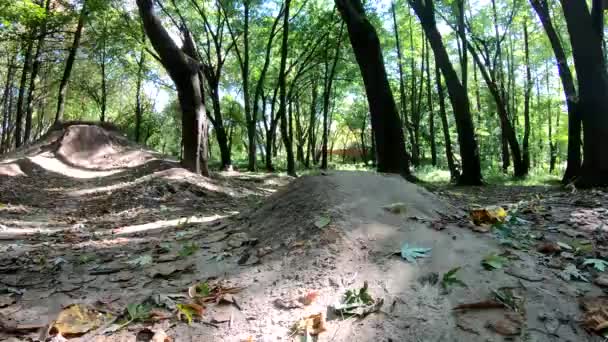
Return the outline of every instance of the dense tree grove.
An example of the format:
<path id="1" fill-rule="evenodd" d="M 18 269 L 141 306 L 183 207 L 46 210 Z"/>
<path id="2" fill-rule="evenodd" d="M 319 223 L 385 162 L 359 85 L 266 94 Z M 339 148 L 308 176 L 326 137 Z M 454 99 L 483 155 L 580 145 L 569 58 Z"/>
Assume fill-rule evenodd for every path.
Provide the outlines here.
<path id="1" fill-rule="evenodd" d="M 208 168 L 262 170 L 285 169 L 294 176 L 298 169 L 357 162 L 376 166 L 378 171 L 396 173 L 409 177 L 426 165 L 450 171 L 452 181 L 472 185 L 481 184 L 485 175 L 500 172 L 521 178 L 538 171 L 562 175 L 564 182 L 585 186 L 608 185 L 608 81 L 604 27 L 604 1 L 544 0 L 382 0 L 17 0 L 0 4 L 0 153 L 9 152 L 40 137 L 56 123 L 69 120 L 107 121 L 116 125 L 137 142 L 181 159 L 187 169 L 208 175 Z"/>

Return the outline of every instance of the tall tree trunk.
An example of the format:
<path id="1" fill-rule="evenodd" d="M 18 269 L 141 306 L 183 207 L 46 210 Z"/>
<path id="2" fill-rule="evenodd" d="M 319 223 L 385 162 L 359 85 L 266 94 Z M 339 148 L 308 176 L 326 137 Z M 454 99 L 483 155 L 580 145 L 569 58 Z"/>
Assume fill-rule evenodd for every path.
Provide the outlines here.
<path id="1" fill-rule="evenodd" d="M 337 45 L 335 49 L 335 54 L 330 68 L 326 60 L 325 77 L 323 99 L 323 125 L 322 148 L 322 154 L 321 169 L 327 169 L 327 157 L 328 151 L 327 151 L 329 128 L 330 123 L 328 120 L 331 95 L 336 69 L 340 56 L 341 47 L 344 24 L 342 22 L 340 28 Z"/>
<path id="2" fill-rule="evenodd" d="M 11 111 L 12 95 L 11 91 L 15 69 L 14 63 L 16 54 L 12 58 L 8 60 L 7 73 L 5 85 L 3 95 L 3 113 L 2 130 L 2 134 L 0 138 L 0 152 L 4 153 L 8 151 L 8 143 L 10 134 L 9 131 L 9 119 Z"/>
<path id="3" fill-rule="evenodd" d="M 546 63 L 545 83 L 547 94 L 547 109 L 548 131 L 549 153 L 549 171 L 552 175 L 555 169 L 556 159 L 556 145 L 554 141 L 553 127 L 552 108 L 551 94 L 550 79 L 549 74 L 550 72 L 548 63 Z"/>
<path id="4" fill-rule="evenodd" d="M 213 116 L 212 123 L 215 131 L 219 149 L 220 149 L 221 169 L 224 170 L 229 170 L 232 164 L 230 147 L 228 144 L 228 135 L 223 120 L 223 116 L 221 112 L 221 108 L 219 90 L 219 81 L 216 76 L 206 72 L 206 78 L 210 87 L 210 93 L 209 95 L 211 99 L 213 111 Z"/>
<path id="5" fill-rule="evenodd" d="M 315 135 L 317 100 L 317 87 L 316 78 L 313 77 L 311 88 L 311 97 L 310 112 L 308 130 L 308 140 L 306 156 L 305 160 L 305 164 L 306 168 L 310 168 L 310 158 L 312 153 L 314 159 L 315 150 L 316 146 Z"/>
<path id="6" fill-rule="evenodd" d="M 141 142 L 141 126 L 143 118 L 143 103 L 142 98 L 143 88 L 143 84 L 145 60 L 145 51 L 143 47 L 142 47 L 138 61 L 138 70 L 136 88 L 136 98 L 135 133 L 135 141 L 139 143 Z M 144 36 L 144 40 L 141 44 L 145 44 L 145 34 Z"/>
<path id="7" fill-rule="evenodd" d="M 281 135 L 286 150 L 287 158 L 287 172 L 289 175 L 296 176 L 294 155 L 288 129 L 287 107 L 286 86 L 286 64 L 288 48 L 289 24 L 289 16 L 291 0 L 285 0 L 285 10 L 283 22 L 283 32 L 281 48 L 281 54 L 279 74 L 279 112 Z"/>
<path id="8" fill-rule="evenodd" d="M 583 149 L 584 157 L 579 179 L 575 182 L 582 186 L 593 186 L 608 185 L 608 154 L 605 150 L 608 145 L 608 76 L 606 72 L 606 62 L 602 47 L 603 40 L 598 28 L 599 22 L 593 20 L 585 1 L 579 1 L 561 0 L 561 2 L 569 33 L 579 88 L 579 109 L 582 117 L 584 142 Z M 601 8 L 598 1 L 594 0 L 596 12 L 594 17 L 598 17 Z"/>
<path id="9" fill-rule="evenodd" d="M 530 168 L 530 153 L 529 148 L 530 126 L 530 96 L 532 84 L 529 55 L 529 40 L 528 31 L 527 20 L 524 20 L 523 26 L 524 34 L 524 52 L 525 58 L 526 80 L 524 94 L 524 134 L 522 144 L 523 155 L 523 159 L 524 167 L 529 170 Z"/>
<path id="10" fill-rule="evenodd" d="M 249 36 L 250 8 L 250 0 L 243 0 L 244 11 L 243 42 L 244 46 L 242 68 L 241 67 L 242 75 L 243 89 L 244 107 L 247 127 L 248 149 L 248 171 L 255 171 L 256 167 L 256 127 L 257 117 L 254 117 L 251 108 L 251 101 L 249 92 L 249 67 L 250 69 Z"/>
<path id="11" fill-rule="evenodd" d="M 396 44 L 398 62 L 399 80 L 399 85 L 401 117 L 402 122 L 406 130 L 404 133 L 407 132 L 408 123 L 407 106 L 407 100 L 406 96 L 404 75 L 403 66 L 403 59 L 401 47 L 401 43 L 399 34 L 399 30 L 397 21 L 395 5 L 395 0 L 391 4 L 391 9 L 393 21 L 394 33 Z"/>
<path id="12" fill-rule="evenodd" d="M 79 16 L 79 18 L 73 42 L 69 50 L 62 78 L 61 79 L 59 87 L 57 104 L 57 108 L 55 116 L 55 124 L 59 123 L 63 119 L 63 115 L 65 110 L 65 103 L 67 95 L 68 84 L 75 59 L 78 50 L 86 16 L 87 16 L 87 1 L 85 0 Z"/>
<path id="13" fill-rule="evenodd" d="M 542 24 L 551 44 L 556 59 L 559 74 L 566 100 L 568 111 L 568 146 L 567 167 L 562 180 L 563 183 L 568 183 L 574 180 L 579 174 L 582 162 L 581 153 L 581 114 L 579 111 L 578 98 L 574 82 L 573 76 L 567 62 L 567 58 L 559 36 L 553 25 L 550 15 L 548 4 L 546 0 L 530 0 L 531 5 L 537 14 Z"/>
<path id="14" fill-rule="evenodd" d="M 460 176 L 455 164 L 454 159 L 450 134 L 446 111 L 445 104 L 443 87 L 441 81 L 441 74 L 440 69 L 436 63 L 435 69 L 437 90 L 439 98 L 439 110 L 443 130 L 445 143 L 446 157 L 451 178 L 452 181 L 457 181 Z"/>
<path id="15" fill-rule="evenodd" d="M 102 50 L 100 67 L 101 77 L 101 112 L 100 121 L 105 123 L 106 118 L 107 96 L 106 63 L 106 39 L 107 41 L 105 22 L 104 24 L 104 28 L 102 44 Z"/>
<path id="16" fill-rule="evenodd" d="M 406 152 L 402 128 L 397 109 L 387 77 L 381 48 L 377 33 L 367 18 L 361 0 L 335 0 L 338 9 L 347 26 L 352 47 L 364 81 L 370 112 L 372 125 L 375 135 L 378 160 L 378 172 L 398 173 L 411 179 L 408 156 Z"/>
<path id="17" fill-rule="evenodd" d="M 32 56 L 33 42 L 30 36 L 29 38 L 28 36 L 26 44 L 24 59 L 18 94 L 17 107 L 15 127 L 15 145 L 17 148 L 21 146 L 22 142 L 22 137 L 24 106 L 24 102 L 26 93 L 26 89 L 27 81 L 28 74 L 32 65 Z M 32 35 L 36 31 L 32 30 Z"/>
<path id="18" fill-rule="evenodd" d="M 429 116 L 429 133 L 431 152 L 431 162 L 433 166 L 437 166 L 437 149 L 435 137 L 434 112 L 433 107 L 431 87 L 430 64 L 429 58 L 430 52 L 427 51 L 426 67 L 427 79 L 427 104 Z M 428 44 L 428 41 L 425 41 L 425 44 Z"/>
<path id="19" fill-rule="evenodd" d="M 206 119 L 201 82 L 199 74 L 200 64 L 197 58 L 196 47 L 188 30 L 183 26 L 182 31 L 184 43 L 182 49 L 178 48 L 163 26 L 160 20 L 154 13 L 153 0 L 136 0 L 142 18 L 145 31 L 152 45 L 158 54 L 164 67 L 177 87 L 178 98 L 182 112 L 182 130 L 183 152 L 182 165 L 187 169 L 195 173 L 209 174 L 206 163 L 207 157 L 206 153 L 201 154 L 201 151 L 207 152 L 207 146 L 201 148 L 201 144 L 207 145 L 207 141 L 201 131 L 206 131 Z"/>
<path id="20" fill-rule="evenodd" d="M 36 84 L 36 79 L 40 70 L 41 62 L 40 60 L 47 32 L 47 19 L 50 12 L 50 0 L 45 1 L 40 3 L 40 6 L 45 8 L 45 20 L 41 23 L 33 61 L 32 70 L 30 77 L 30 83 L 28 89 L 28 94 L 26 106 L 26 113 L 24 135 L 24 142 L 28 142 L 30 139 L 32 124 L 34 104 L 34 99 Z"/>
<path id="21" fill-rule="evenodd" d="M 460 148 L 460 152 L 462 160 L 462 174 L 459 180 L 459 184 L 478 185 L 482 183 L 481 169 L 479 156 L 467 91 L 459 80 L 457 75 L 452 65 L 435 22 L 434 11 L 434 5 L 432 0 L 409 0 L 410 5 L 413 7 L 421 22 L 422 26 L 425 31 L 434 53 L 437 66 L 441 69 L 442 74 L 444 75 L 455 118 Z"/>

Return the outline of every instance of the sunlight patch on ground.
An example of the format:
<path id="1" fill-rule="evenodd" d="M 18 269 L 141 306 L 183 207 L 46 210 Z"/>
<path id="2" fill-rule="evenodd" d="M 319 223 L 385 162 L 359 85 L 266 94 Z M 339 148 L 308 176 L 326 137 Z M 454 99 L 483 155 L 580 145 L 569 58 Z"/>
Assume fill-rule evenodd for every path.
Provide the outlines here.
<path id="1" fill-rule="evenodd" d="M 18 176 L 26 176 L 26 174 L 22 171 L 20 166 L 16 163 L 2 163 L 4 164 L 0 164 L 0 176 L 7 176 L 11 177 Z"/>
<path id="2" fill-rule="evenodd" d="M 136 233 L 146 231 L 177 227 L 182 225 L 194 223 L 206 223 L 218 220 L 232 215 L 212 215 L 214 216 L 199 217 L 195 216 L 187 218 L 180 218 L 169 220 L 161 220 L 144 224 L 123 227 L 115 229 L 113 232 L 116 235 L 123 235 Z"/>
<path id="3" fill-rule="evenodd" d="M 124 171 L 124 169 L 117 169 L 109 171 L 92 171 L 75 168 L 63 163 L 57 159 L 53 157 L 49 157 L 41 155 L 37 155 L 32 157 L 28 157 L 29 160 L 46 170 L 52 172 L 58 173 L 69 177 L 83 179 L 89 179 L 93 178 L 106 177 Z"/>

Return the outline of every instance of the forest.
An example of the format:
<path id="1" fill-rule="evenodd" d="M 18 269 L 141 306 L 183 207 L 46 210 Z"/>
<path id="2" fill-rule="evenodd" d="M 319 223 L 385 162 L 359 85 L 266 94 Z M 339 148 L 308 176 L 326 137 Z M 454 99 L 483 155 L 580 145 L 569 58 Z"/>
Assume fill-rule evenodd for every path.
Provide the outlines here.
<path id="1" fill-rule="evenodd" d="M 134 140 L 153 149 L 185 160 L 193 171 L 192 157 L 216 169 L 283 170 L 295 175 L 295 170 L 349 163 L 384 170 L 384 154 L 407 160 L 407 172 L 449 171 L 449 179 L 465 184 L 480 184 L 483 177 L 502 173 L 519 178 L 532 174 L 549 174 L 561 177 L 565 183 L 606 184 L 607 162 L 601 151 L 607 125 L 603 108 L 605 68 L 603 1 L 593 1 L 590 7 L 585 1 L 462 0 L 438 1 L 385 1 L 362 3 L 358 1 L 228 1 L 165 0 L 161 1 L 37 1 L 21 0 L 7 3 L 0 8 L 2 62 L 0 66 L 2 115 L 1 148 L 5 153 L 40 137 L 56 122 L 74 120 L 111 122 Z M 182 75 L 178 65 L 194 63 L 197 75 Z M 184 96 L 200 98 L 201 106 L 183 103 Z M 396 156 L 380 149 L 395 149 Z M 198 78 L 199 89 L 190 89 Z"/>
<path id="2" fill-rule="evenodd" d="M 607 0 L 0 0 L 0 341 L 132 341 L 141 342 L 384 341 L 605 341 L 608 336 L 608 54 L 605 33 Z"/>

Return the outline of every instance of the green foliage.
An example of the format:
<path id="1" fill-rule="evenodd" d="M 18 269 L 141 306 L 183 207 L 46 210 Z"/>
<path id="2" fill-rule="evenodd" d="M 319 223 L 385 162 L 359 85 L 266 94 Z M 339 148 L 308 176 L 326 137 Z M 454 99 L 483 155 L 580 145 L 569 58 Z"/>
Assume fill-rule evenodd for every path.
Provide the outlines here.
<path id="1" fill-rule="evenodd" d="M 495 254 L 491 254 L 487 256 L 482 260 L 482 266 L 488 270 L 499 269 L 503 268 L 508 262 L 508 258 Z"/>
<path id="2" fill-rule="evenodd" d="M 458 278 L 457 274 L 460 270 L 461 268 L 460 266 L 452 269 L 443 275 L 441 282 L 441 286 L 447 291 L 453 286 L 457 285 L 459 286 L 466 287 L 466 285 L 462 280 Z"/>
<path id="3" fill-rule="evenodd" d="M 188 256 L 192 255 L 198 251 L 199 247 L 196 243 L 193 242 L 188 244 L 183 245 L 178 254 L 180 257 L 184 258 Z"/>

